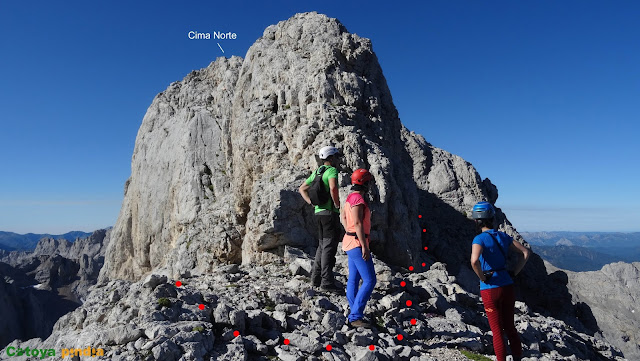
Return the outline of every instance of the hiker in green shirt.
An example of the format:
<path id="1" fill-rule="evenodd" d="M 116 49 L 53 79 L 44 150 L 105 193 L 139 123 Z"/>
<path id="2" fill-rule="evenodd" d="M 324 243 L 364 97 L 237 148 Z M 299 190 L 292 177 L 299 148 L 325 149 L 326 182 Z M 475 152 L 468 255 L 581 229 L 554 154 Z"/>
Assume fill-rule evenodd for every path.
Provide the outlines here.
<path id="1" fill-rule="evenodd" d="M 322 182 L 324 186 L 324 192 L 328 192 L 327 201 L 315 206 L 315 214 L 318 224 L 319 240 L 311 276 L 313 285 L 327 291 L 340 292 L 342 288 L 336 287 L 333 274 L 333 270 L 336 260 L 336 254 L 340 233 L 340 226 L 339 215 L 340 203 L 338 187 L 338 172 L 336 168 L 342 155 L 337 148 L 330 146 L 321 148 L 318 154 L 323 164 L 306 179 L 299 188 L 300 194 L 308 204 L 312 204 L 312 198 L 309 193 L 313 182 L 318 172 L 322 172 Z"/>

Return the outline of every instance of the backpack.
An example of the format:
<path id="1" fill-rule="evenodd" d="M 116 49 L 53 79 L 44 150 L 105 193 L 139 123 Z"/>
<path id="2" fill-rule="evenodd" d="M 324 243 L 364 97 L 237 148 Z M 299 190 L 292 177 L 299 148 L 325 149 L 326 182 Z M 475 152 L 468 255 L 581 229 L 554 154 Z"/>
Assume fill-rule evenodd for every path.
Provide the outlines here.
<path id="1" fill-rule="evenodd" d="M 325 188 L 324 181 L 323 183 L 322 177 L 327 168 L 326 166 L 322 166 L 316 171 L 316 175 L 309 188 L 308 192 L 312 205 L 317 206 L 325 204 L 329 199 L 329 192 Z"/>

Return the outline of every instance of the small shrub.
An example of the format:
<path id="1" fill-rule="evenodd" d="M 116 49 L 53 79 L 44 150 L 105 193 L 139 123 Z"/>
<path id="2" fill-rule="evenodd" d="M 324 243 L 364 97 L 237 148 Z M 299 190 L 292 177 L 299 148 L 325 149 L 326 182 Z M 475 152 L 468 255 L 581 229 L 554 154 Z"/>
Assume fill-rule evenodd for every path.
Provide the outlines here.
<path id="1" fill-rule="evenodd" d="M 292 107 L 288 104 L 287 103 L 284 107 L 284 109 L 288 109 L 287 110 L 291 108 Z"/>
<path id="2" fill-rule="evenodd" d="M 469 351 L 463 350 L 459 351 L 466 357 L 471 360 L 476 361 L 491 361 L 491 359 L 482 355 L 477 354 Z"/>
<path id="3" fill-rule="evenodd" d="M 171 301 L 168 299 L 163 297 L 163 298 L 158 299 L 158 304 L 163 307 L 171 307 Z"/>
<path id="4" fill-rule="evenodd" d="M 196 326 L 194 327 L 193 327 L 192 331 L 203 333 L 205 330 L 206 329 L 202 326 Z"/>

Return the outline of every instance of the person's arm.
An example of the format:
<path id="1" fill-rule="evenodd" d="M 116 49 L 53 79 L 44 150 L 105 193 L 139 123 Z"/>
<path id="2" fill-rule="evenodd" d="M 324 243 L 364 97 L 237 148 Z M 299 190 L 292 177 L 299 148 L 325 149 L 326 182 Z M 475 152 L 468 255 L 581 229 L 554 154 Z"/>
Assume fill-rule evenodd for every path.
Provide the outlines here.
<path id="1" fill-rule="evenodd" d="M 359 204 L 350 208 L 351 213 L 354 220 L 354 224 L 356 233 L 361 245 L 362 251 L 362 258 L 367 261 L 370 257 L 370 252 L 369 248 L 364 231 L 364 226 L 363 222 L 364 216 L 364 204 Z"/>
<path id="2" fill-rule="evenodd" d="M 481 281 L 484 282 L 486 281 L 486 278 L 483 273 L 479 258 L 482 253 L 483 249 L 483 247 L 479 244 L 472 244 L 472 250 L 470 262 L 473 270 Z"/>
<path id="3" fill-rule="evenodd" d="M 514 251 L 523 255 L 523 256 L 519 261 L 513 272 L 515 276 L 516 275 L 521 271 L 527 262 L 530 256 L 531 251 L 525 247 L 520 243 L 514 240 L 513 241 L 510 246 L 510 249 Z"/>
<path id="4" fill-rule="evenodd" d="M 338 188 L 337 182 L 337 178 L 329 178 L 330 193 L 335 207 L 336 209 L 340 209 L 339 189 Z"/>
<path id="5" fill-rule="evenodd" d="M 311 201 L 308 194 L 308 189 L 309 191 L 310 186 L 306 184 L 306 181 L 303 181 L 302 185 L 299 188 L 299 192 L 303 198 L 306 202 L 306 203 L 311 204 Z"/>
<path id="6" fill-rule="evenodd" d="M 342 209 L 340 212 L 340 221 L 342 225 L 346 232 L 347 226 L 346 218 L 346 214 L 345 212 L 347 211 L 346 206 L 347 203 L 346 202 Z"/>

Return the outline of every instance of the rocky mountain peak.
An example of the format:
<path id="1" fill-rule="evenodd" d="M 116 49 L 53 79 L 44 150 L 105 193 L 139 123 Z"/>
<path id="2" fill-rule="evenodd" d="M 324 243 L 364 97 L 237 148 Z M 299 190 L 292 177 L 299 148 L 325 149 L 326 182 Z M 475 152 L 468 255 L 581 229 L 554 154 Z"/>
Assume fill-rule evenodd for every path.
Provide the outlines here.
<path id="1" fill-rule="evenodd" d="M 204 69 L 194 71 L 156 96 L 148 109 L 138 133 L 122 208 L 111 235 L 99 281 L 81 307 L 59 319 L 47 340 L 13 341 L 10 347 L 50 347 L 104 345 L 107 360 L 263 360 L 278 357 L 284 360 L 417 360 L 462 359 L 457 347 L 491 354 L 487 320 L 478 293 L 478 280 L 468 266 L 471 239 L 477 234 L 467 212 L 479 200 L 497 201 L 498 189 L 487 179 L 482 180 L 472 165 L 461 158 L 434 147 L 402 125 L 370 41 L 348 32 L 337 20 L 315 13 L 304 13 L 268 27 L 243 58 L 219 58 Z M 366 166 L 375 177 L 371 193 L 372 225 L 371 236 L 377 283 L 366 311 L 376 325 L 371 330 L 344 325 L 348 307 L 345 296 L 314 290 L 308 277 L 316 230 L 312 209 L 301 198 L 296 189 L 317 165 L 316 151 L 329 143 L 341 147 L 345 155 L 339 170 L 340 196 L 345 200 L 351 171 Z M 578 294 L 567 286 L 572 276 L 559 270 L 549 274 L 542 260 L 534 255 L 516 282 L 518 298 L 516 320 L 528 360 L 623 360 L 622 352 L 601 338 L 599 312 L 574 301 L 576 297 L 600 297 L 597 292 Z M 619 282 L 637 283 L 637 267 L 604 269 L 603 282 L 611 281 L 613 294 Z M 346 283 L 347 257 L 339 251 L 335 271 L 338 282 Z M 524 242 L 501 211 L 497 210 L 500 228 Z M 622 298 L 630 305 L 636 294 Z M 636 339 L 624 333 L 631 346 Z"/>
<path id="2" fill-rule="evenodd" d="M 410 132 L 402 125 L 370 40 L 349 33 L 337 20 L 315 13 L 304 13 L 269 27 L 248 51 L 245 58 L 218 59 L 205 69 L 193 72 L 158 95 L 149 108 L 138 133 L 123 208 L 113 231 L 112 241 L 101 276 L 102 280 L 120 278 L 134 280 L 154 269 L 173 275 L 209 272 L 219 263 L 253 263 L 268 262 L 281 257 L 285 245 L 308 248 L 314 245 L 315 226 L 311 210 L 297 194 L 297 187 L 316 165 L 315 154 L 320 147 L 333 144 L 342 148 L 345 155 L 340 171 L 341 197 L 346 198 L 350 172 L 361 167 L 369 168 L 375 179 L 372 201 L 374 213 L 373 250 L 388 262 L 406 266 L 419 263 L 426 255 L 422 249 L 429 241 L 435 253 L 448 253 L 441 247 L 461 234 L 472 236 L 473 230 L 464 213 L 478 200 L 497 198 L 497 191 L 489 180 L 482 181 L 473 167 L 462 159 L 428 144 L 423 137 Z"/>

